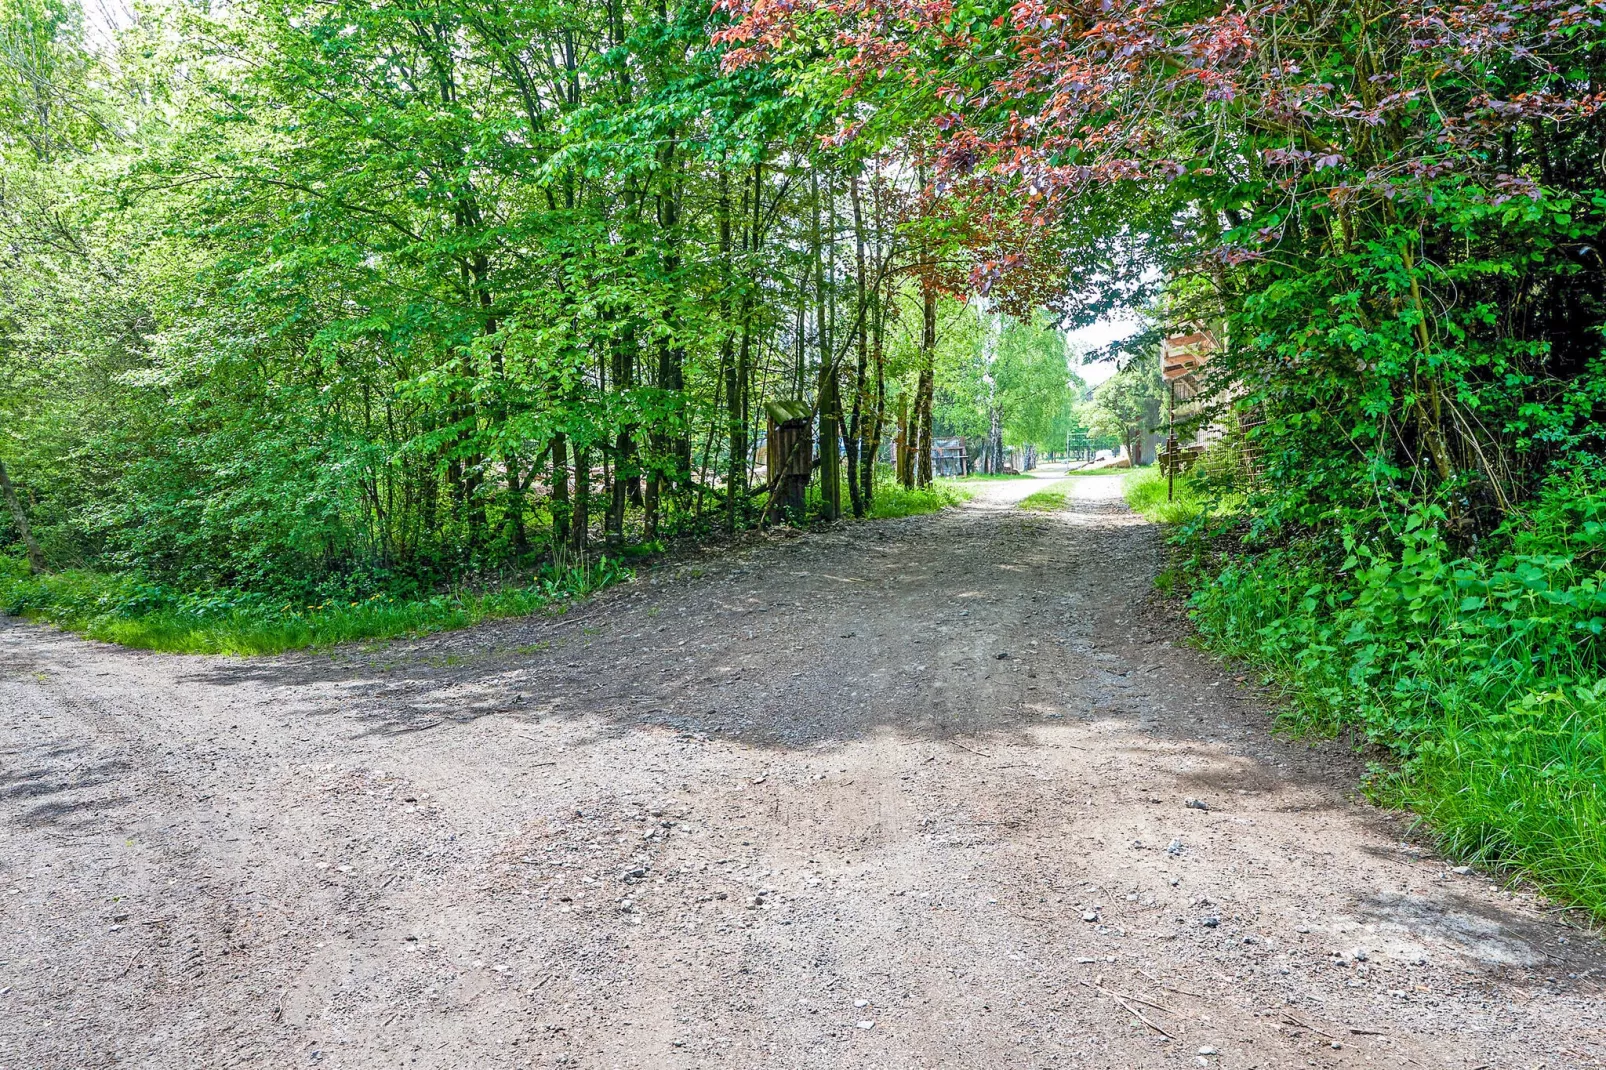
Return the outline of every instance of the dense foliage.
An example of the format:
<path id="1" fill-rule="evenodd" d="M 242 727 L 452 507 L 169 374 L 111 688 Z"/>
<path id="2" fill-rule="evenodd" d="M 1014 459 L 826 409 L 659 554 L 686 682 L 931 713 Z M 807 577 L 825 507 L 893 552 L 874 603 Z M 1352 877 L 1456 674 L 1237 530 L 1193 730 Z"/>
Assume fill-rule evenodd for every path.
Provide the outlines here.
<path id="1" fill-rule="evenodd" d="M 1205 326 L 1225 347 L 1215 363 L 1225 399 L 1257 416 L 1255 444 L 1274 489 L 1267 521 L 1320 526 L 1339 508 L 1399 516 L 1417 504 L 1439 505 L 1450 537 L 1468 542 L 1496 530 L 1560 462 L 1578 462 L 1601 447 L 1595 420 L 1606 265 L 1598 244 L 1606 203 L 1598 161 L 1606 142 L 1599 5 L 1515 2 L 1475 6 L 1373 3 L 1249 6 L 1024 2 L 1002 9 L 900 0 L 853 3 L 752 0 L 725 38 L 742 45 L 728 65 L 799 54 L 830 27 L 839 47 L 829 60 L 854 79 L 866 107 L 910 112 L 910 96 L 924 99 L 941 136 L 925 148 L 947 201 L 940 218 L 964 217 L 973 285 L 1015 306 L 1053 305 L 1071 318 L 1138 291 L 1144 273 L 1167 281 L 1162 327 Z"/>
<path id="2" fill-rule="evenodd" d="M 0 448 L 15 548 L 38 569 L 78 567 L 136 575 L 179 601 L 226 589 L 302 607 L 381 594 L 426 600 L 458 585 L 526 584 L 536 570 L 656 549 L 667 539 L 768 522 L 765 401 L 800 399 L 820 425 L 820 517 L 876 515 L 879 485 L 897 477 L 895 511 L 942 504 L 920 447 L 959 411 L 936 412 L 938 365 L 971 375 L 943 396 L 969 390 L 979 318 L 937 278 L 942 238 L 916 228 L 919 175 L 880 151 L 822 146 L 842 102 L 766 68 L 725 71 L 710 33 L 722 18 L 705 5 L 513 3 L 157 5 L 95 49 L 71 0 L 2 0 L 0 151 Z M 1021 435 L 1048 435 L 1042 412 L 1070 397 L 1062 337 L 1041 330 L 1035 381 L 1002 387 Z M 76 620 L 78 599 L 64 595 L 55 615 Z M 40 609 L 42 589 L 12 601 Z"/>

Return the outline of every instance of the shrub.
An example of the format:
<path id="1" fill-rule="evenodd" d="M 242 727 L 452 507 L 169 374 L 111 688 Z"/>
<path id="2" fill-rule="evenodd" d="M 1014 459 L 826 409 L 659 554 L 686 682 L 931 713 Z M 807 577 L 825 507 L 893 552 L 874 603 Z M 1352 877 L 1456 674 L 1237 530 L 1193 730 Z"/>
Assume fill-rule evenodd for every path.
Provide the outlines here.
<path id="1" fill-rule="evenodd" d="M 1526 516 L 1512 518 L 1478 554 L 1453 554 L 1445 537 L 1445 515 L 1434 506 L 1417 507 L 1397 530 L 1352 526 L 1341 533 L 1342 560 L 1328 558 L 1322 541 L 1308 537 L 1260 551 L 1212 551 L 1200 527 L 1182 533 L 1181 546 L 1192 554 L 1193 616 L 1213 648 L 1268 669 L 1294 699 L 1286 723 L 1309 731 L 1355 725 L 1396 759 L 1374 785 L 1381 799 L 1415 808 L 1449 851 L 1472 861 L 1509 866 L 1606 917 L 1606 682 L 1602 678 L 1602 633 L 1606 630 L 1605 493 L 1570 476 L 1553 481 Z"/>

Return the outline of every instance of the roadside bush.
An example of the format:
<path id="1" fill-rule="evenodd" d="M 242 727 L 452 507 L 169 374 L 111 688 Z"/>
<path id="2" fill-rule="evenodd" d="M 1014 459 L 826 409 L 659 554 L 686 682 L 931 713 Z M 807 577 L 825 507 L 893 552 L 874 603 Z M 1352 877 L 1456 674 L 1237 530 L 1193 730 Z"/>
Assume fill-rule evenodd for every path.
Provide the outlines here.
<path id="1" fill-rule="evenodd" d="M 1606 917 L 1606 682 L 1602 678 L 1602 635 L 1606 628 L 1606 493 L 1575 476 L 1553 480 L 1524 517 L 1510 519 L 1476 555 L 1451 553 L 1444 534 L 1446 516 L 1434 506 L 1417 507 L 1397 531 L 1353 525 L 1342 532 L 1343 560 L 1331 560 L 1313 538 L 1255 552 L 1210 550 L 1205 525 L 1183 530 L 1178 541 L 1189 552 L 1193 616 L 1213 648 L 1268 669 L 1294 699 L 1286 723 L 1304 731 L 1355 725 L 1397 760 L 1373 782 L 1380 799 L 1416 809 L 1453 854 L 1480 863 L 1510 866 Z"/>

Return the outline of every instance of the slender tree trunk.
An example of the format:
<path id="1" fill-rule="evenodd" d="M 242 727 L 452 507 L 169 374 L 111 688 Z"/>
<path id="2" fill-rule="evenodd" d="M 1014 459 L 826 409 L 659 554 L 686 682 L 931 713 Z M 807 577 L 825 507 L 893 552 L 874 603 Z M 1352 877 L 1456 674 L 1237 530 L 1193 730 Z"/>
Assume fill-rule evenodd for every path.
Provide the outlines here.
<path id="1" fill-rule="evenodd" d="M 463 467 L 461 460 L 454 455 L 447 460 L 446 477 L 448 494 L 449 516 L 454 517 L 460 515 L 464 498 Z"/>
<path id="2" fill-rule="evenodd" d="M 569 490 L 568 446 L 566 437 L 560 434 L 554 437 L 552 444 L 551 477 L 552 527 L 552 545 L 555 549 L 567 546 L 570 536 L 570 523 L 572 512 Z"/>
<path id="3" fill-rule="evenodd" d="M 859 174 L 855 173 L 850 179 L 849 189 L 855 241 L 855 370 L 850 417 L 844 428 L 847 476 L 851 507 L 855 518 L 863 518 L 866 507 L 861 486 L 860 467 L 866 460 L 863 456 L 868 359 L 868 305 L 865 245 Z"/>
<path id="4" fill-rule="evenodd" d="M 488 518 L 485 497 L 483 493 L 485 456 L 475 451 L 470 457 L 464 476 L 464 490 L 469 546 L 474 547 L 483 546 L 488 525 Z"/>
<path id="5" fill-rule="evenodd" d="M 524 521 L 524 498 L 520 476 L 520 464 L 516 456 L 508 452 L 504 457 L 505 478 L 508 491 L 506 520 L 509 532 L 510 543 L 516 555 L 522 556 L 528 552 L 529 546 Z"/>
<path id="6" fill-rule="evenodd" d="M 618 430 L 615 442 L 614 471 L 608 511 L 605 523 L 605 540 L 608 545 L 616 548 L 623 545 L 624 516 L 632 482 L 636 487 L 636 496 L 639 501 L 639 474 L 630 424 L 627 420 Z M 615 346 L 612 371 L 615 393 L 623 395 L 633 386 L 634 344 L 634 331 L 626 326 Z"/>
<path id="7" fill-rule="evenodd" d="M 730 210 L 729 176 L 725 160 L 721 160 L 718 180 L 717 219 L 719 263 L 723 278 L 719 323 L 721 387 L 726 400 L 726 433 L 729 456 L 727 467 L 725 506 L 725 524 L 727 532 L 734 533 L 737 525 L 737 503 L 735 493 L 735 472 L 739 463 L 735 448 L 739 435 L 740 403 L 733 349 L 731 290 L 735 283 L 736 271 L 732 259 L 732 236 Z"/>
<path id="8" fill-rule="evenodd" d="M 574 450 L 574 494 L 571 508 L 569 544 L 578 562 L 584 563 L 588 551 L 589 527 L 590 468 L 591 459 L 589 448 L 576 446 Z"/>
<path id="9" fill-rule="evenodd" d="M 680 327 L 678 311 L 672 298 L 664 310 L 665 331 L 659 349 L 659 388 L 683 401 L 685 393 L 684 354 L 679 335 Z M 660 223 L 667 251 L 664 257 L 664 274 L 671 281 L 679 274 L 682 262 L 679 247 L 680 188 L 672 172 L 667 181 L 669 187 L 660 203 Z M 667 482 L 682 497 L 689 492 L 691 476 L 691 447 L 690 429 L 683 412 L 677 414 L 669 438 Z"/>
<path id="10" fill-rule="evenodd" d="M 922 287 L 922 332 L 920 350 L 920 368 L 916 391 L 914 422 L 916 426 L 915 439 L 916 483 L 923 488 L 932 482 L 933 420 L 934 370 L 936 339 L 936 291 L 927 281 Z"/>
<path id="11" fill-rule="evenodd" d="M 906 488 L 912 488 L 914 484 L 913 452 L 911 440 L 911 428 L 909 410 L 909 397 L 907 393 L 899 393 L 898 401 L 896 455 L 895 465 L 897 478 L 900 484 Z"/>
<path id="12" fill-rule="evenodd" d="M 874 300 L 871 333 L 871 365 L 873 373 L 873 388 L 868 407 L 868 421 L 863 436 L 865 446 L 861 454 L 863 462 L 861 470 L 862 496 L 867 511 L 873 506 L 875 479 L 885 417 L 886 399 L 883 304 L 878 283 Z"/>
<path id="13" fill-rule="evenodd" d="M 678 402 L 684 401 L 684 354 L 679 342 L 679 319 L 674 296 L 681 265 L 679 246 L 679 196 L 677 143 L 673 132 L 659 153 L 660 173 L 656 198 L 662 273 L 671 294 L 660 313 L 664 329 L 658 345 L 657 388 Z M 654 429 L 650 474 L 645 499 L 645 524 L 649 539 L 657 536 L 661 522 L 666 486 L 671 495 L 684 497 L 691 481 L 691 440 L 683 412 L 668 416 L 669 425 Z"/>
<path id="14" fill-rule="evenodd" d="M 807 340 L 808 299 L 807 294 L 807 269 L 798 286 L 795 331 L 795 353 L 791 397 L 795 399 L 804 397 L 806 377 L 805 371 Z"/>
<path id="15" fill-rule="evenodd" d="M 859 456 L 861 444 L 858 437 L 858 424 L 861 416 L 858 411 L 859 399 L 859 392 L 855 389 L 853 404 L 847 417 L 842 419 L 841 431 L 845 463 L 845 472 L 852 514 L 857 518 L 864 517 L 864 509 L 859 478 Z"/>
<path id="16" fill-rule="evenodd" d="M 637 425 L 628 419 L 619 432 L 617 443 L 618 457 L 615 465 L 624 468 L 625 497 L 631 507 L 643 508 L 643 496 Z M 628 308 L 620 355 L 621 365 L 615 372 L 616 389 L 623 394 L 635 387 L 639 348 L 637 312 Z M 628 219 L 633 227 L 639 227 L 645 198 L 628 186 L 625 195 Z M 634 263 L 640 250 L 633 241 L 627 250 L 627 262 Z M 624 508 L 622 504 L 618 509 L 619 527 L 622 533 Z"/>
<path id="17" fill-rule="evenodd" d="M 736 397 L 731 406 L 734 417 L 734 429 L 730 443 L 730 459 L 728 479 L 728 501 L 734 503 L 734 524 L 739 527 L 744 522 L 748 499 L 748 473 L 752 340 L 751 324 L 748 320 L 749 309 L 744 307 L 742 331 L 734 368 L 733 381 Z"/>
<path id="18" fill-rule="evenodd" d="M 518 557 L 528 553 L 529 546 L 524 521 L 525 504 L 520 476 L 521 462 L 516 452 L 504 444 L 501 454 L 507 491 L 504 521 L 512 550 Z M 492 343 L 492 372 L 496 380 L 497 396 L 492 409 L 494 418 L 504 431 L 509 420 L 508 389 L 501 345 Z M 488 317 L 484 334 L 494 336 L 499 328 L 495 317 Z M 481 290 L 481 306 L 489 311 L 491 300 L 489 291 Z M 481 522 L 488 525 L 483 500 L 478 508 Z"/>
<path id="19" fill-rule="evenodd" d="M 728 524 L 732 530 L 744 522 L 748 496 L 748 433 L 751 425 L 750 398 L 752 371 L 752 330 L 753 292 L 750 279 L 741 296 L 739 319 L 741 335 L 731 381 L 727 385 L 727 401 L 730 418 L 730 458 L 727 486 Z M 751 214 L 743 244 L 748 254 L 747 273 L 756 271 L 762 219 L 762 162 L 756 162 L 753 167 L 751 195 L 748 200 Z"/>
<path id="20" fill-rule="evenodd" d="M 816 337 L 820 358 L 818 396 L 821 496 L 821 518 L 828 521 L 838 519 L 841 511 L 840 459 L 838 429 L 840 414 L 837 379 L 828 327 L 828 295 L 824 267 L 825 256 L 822 241 L 820 191 L 817 170 L 811 170 L 813 199 L 812 258 L 815 266 L 816 314 Z M 831 196 L 829 180 L 824 194 Z"/>
<path id="21" fill-rule="evenodd" d="M 12 516 L 17 533 L 25 548 L 31 574 L 36 574 L 45 570 L 46 565 L 42 551 L 32 532 L 26 513 L 16 493 L 4 463 L 0 460 L 0 491 Z"/>

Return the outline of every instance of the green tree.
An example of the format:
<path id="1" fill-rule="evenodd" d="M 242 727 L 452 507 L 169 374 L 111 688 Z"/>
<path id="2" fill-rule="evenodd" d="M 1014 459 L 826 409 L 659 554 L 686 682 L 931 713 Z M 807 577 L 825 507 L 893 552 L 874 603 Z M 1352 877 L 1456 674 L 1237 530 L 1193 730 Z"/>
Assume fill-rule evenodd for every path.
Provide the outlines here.
<path id="1" fill-rule="evenodd" d="M 1139 357 L 1129 362 L 1121 371 L 1094 389 L 1087 416 L 1094 436 L 1111 436 L 1121 443 L 1134 466 L 1141 461 L 1143 436 L 1159 427 L 1165 398 L 1165 387 L 1156 360 Z"/>
<path id="2" fill-rule="evenodd" d="M 1001 332 L 991 373 L 997 385 L 997 403 L 1001 411 L 1004 437 L 1008 444 L 1048 449 L 1063 449 L 1079 384 L 1069 367 L 1065 336 L 1044 316 L 1030 323 L 1009 319 Z"/>

